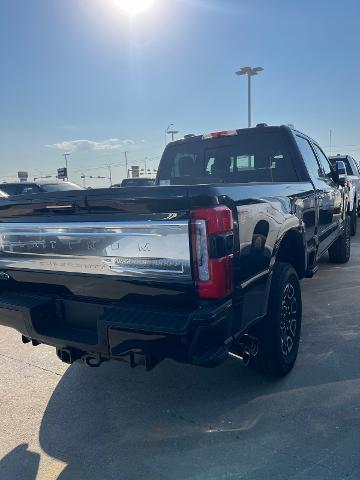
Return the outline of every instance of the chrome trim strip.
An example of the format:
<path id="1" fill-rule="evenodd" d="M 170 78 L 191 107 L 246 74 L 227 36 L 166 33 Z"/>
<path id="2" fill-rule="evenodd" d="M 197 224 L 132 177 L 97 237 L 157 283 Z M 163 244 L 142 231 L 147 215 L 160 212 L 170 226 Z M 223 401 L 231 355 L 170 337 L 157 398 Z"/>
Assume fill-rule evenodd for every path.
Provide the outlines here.
<path id="1" fill-rule="evenodd" d="M 73 205 L 52 205 L 54 206 L 49 205 L 44 208 L 53 210 L 56 209 L 63 209 L 74 208 Z"/>
<path id="2" fill-rule="evenodd" d="M 70 222 L 61 224 L 57 223 L 34 223 L 28 222 L 24 223 L 6 222 L 0 222 L 0 232 L 6 228 L 19 229 L 25 228 L 32 229 L 30 228 L 49 229 L 101 229 L 103 228 L 112 229 L 137 228 L 135 229 L 148 228 L 168 228 L 183 227 L 188 225 L 188 220 L 176 221 L 155 221 L 149 220 L 140 222 L 136 221 L 120 222 Z"/>
<path id="3" fill-rule="evenodd" d="M 83 236 L 90 237 L 118 237 L 119 235 L 124 236 L 136 236 L 134 237 L 145 236 L 159 237 L 163 236 L 159 234 L 145 233 L 128 233 L 120 232 L 122 233 L 116 232 L 109 233 L 101 232 L 95 233 L 85 232 L 81 233 L 69 232 L 39 232 L 35 233 L 26 231 L 19 231 L 17 232 L 6 232 L 5 236 L 7 237 L 12 236 L 16 236 L 23 235 L 27 237 L 52 237 L 57 236 L 61 237 L 65 236 L 68 237 L 85 237 Z M 2 234 L 0 229 L 0 235 Z"/>
<path id="4" fill-rule="evenodd" d="M 176 275 L 183 275 L 184 273 L 184 269 L 180 270 L 163 270 L 149 269 L 151 268 L 146 269 L 132 268 L 117 267 L 111 266 L 110 269 L 114 272 L 121 273 L 127 275 L 147 275 L 154 275 L 158 276 L 158 275 L 162 276 L 167 275 L 165 276 Z"/>
<path id="5" fill-rule="evenodd" d="M 268 269 L 259 273 L 250 279 L 246 281 L 241 284 L 241 288 L 245 288 L 254 282 L 258 280 L 269 273 L 270 270 Z"/>

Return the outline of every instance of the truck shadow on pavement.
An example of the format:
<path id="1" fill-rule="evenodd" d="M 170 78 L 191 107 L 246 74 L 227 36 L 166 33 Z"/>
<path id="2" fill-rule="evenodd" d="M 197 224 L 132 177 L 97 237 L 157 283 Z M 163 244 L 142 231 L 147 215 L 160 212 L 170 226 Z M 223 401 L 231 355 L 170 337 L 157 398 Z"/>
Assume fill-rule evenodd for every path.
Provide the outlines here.
<path id="1" fill-rule="evenodd" d="M 238 362 L 230 360 L 220 367 L 210 370 L 176 364 L 170 361 L 162 363 L 154 370 L 147 373 L 142 369 L 131 370 L 127 365 L 115 362 L 108 363 L 97 369 L 90 369 L 81 365 L 75 365 L 69 368 L 55 390 L 43 418 L 40 433 L 40 445 L 47 454 L 68 464 L 58 479 L 154 479 L 189 478 L 196 471 L 191 458 L 200 441 L 226 442 L 229 432 L 244 432 L 255 427 L 260 415 L 258 410 L 248 410 L 247 405 L 261 392 L 268 391 L 272 383 L 260 376 L 242 367 Z M 241 418 L 234 423 L 233 410 L 241 410 Z M 184 464 L 180 465 L 182 456 Z"/>
<path id="2" fill-rule="evenodd" d="M 359 388 L 354 388 L 353 381 L 360 385 L 358 378 L 340 381 L 331 374 L 320 380 L 311 371 L 295 368 L 294 373 L 281 380 L 268 379 L 245 368 L 235 360 L 230 359 L 220 367 L 208 370 L 165 362 L 149 373 L 139 369 L 132 370 L 125 365 L 111 362 L 98 369 L 90 369 L 80 365 L 74 365 L 68 369 L 53 394 L 43 418 L 40 431 L 40 445 L 47 454 L 67 464 L 58 480 L 107 479 L 135 480 L 207 479 L 238 478 L 229 475 L 250 474 L 244 478 L 290 478 L 294 462 L 302 469 L 306 456 L 310 466 L 315 447 L 322 449 L 318 434 L 325 419 L 334 429 L 323 447 L 325 451 L 333 441 L 335 446 L 342 440 L 341 432 L 335 430 L 338 421 L 336 411 L 339 406 L 346 409 L 347 404 L 360 401 Z M 292 465 L 287 465 L 281 453 L 291 452 Z M 305 444 L 298 440 L 307 437 Z"/>

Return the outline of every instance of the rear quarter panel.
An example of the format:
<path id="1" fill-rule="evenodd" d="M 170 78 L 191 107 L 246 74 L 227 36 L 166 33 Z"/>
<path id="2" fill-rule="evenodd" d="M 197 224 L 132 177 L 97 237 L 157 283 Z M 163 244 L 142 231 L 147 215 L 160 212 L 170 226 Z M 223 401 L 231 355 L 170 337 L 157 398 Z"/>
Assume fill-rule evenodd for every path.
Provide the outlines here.
<path id="1" fill-rule="evenodd" d="M 234 320 L 234 332 L 244 329 L 248 324 L 266 313 L 271 272 L 281 240 L 288 231 L 297 230 L 303 237 L 304 247 L 311 248 L 315 233 L 317 223 L 315 193 L 312 184 L 307 181 L 297 183 L 247 184 L 226 184 L 198 187 L 189 191 L 191 201 L 195 204 L 206 199 L 226 205 L 233 210 L 235 221 L 235 259 L 234 280 L 236 286 L 234 300 L 236 314 Z"/>

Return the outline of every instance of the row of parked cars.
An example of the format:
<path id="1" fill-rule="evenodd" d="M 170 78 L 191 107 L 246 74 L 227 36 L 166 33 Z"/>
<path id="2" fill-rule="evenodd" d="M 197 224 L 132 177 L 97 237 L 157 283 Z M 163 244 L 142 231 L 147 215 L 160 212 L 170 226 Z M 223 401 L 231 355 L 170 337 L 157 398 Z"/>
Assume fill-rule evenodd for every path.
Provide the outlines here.
<path id="1" fill-rule="evenodd" d="M 329 159 L 334 167 L 338 161 L 342 161 L 345 166 L 347 174 L 347 186 L 349 194 L 349 201 L 348 210 L 351 220 L 351 234 L 354 235 L 356 234 L 357 226 L 357 217 L 360 216 L 360 165 L 352 156 L 348 155 L 341 155 L 339 154 L 335 156 L 330 156 Z"/>
<path id="2" fill-rule="evenodd" d="M 110 359 L 128 362 L 133 367 L 144 364 L 148 370 L 166 358 L 203 367 L 216 367 L 230 354 L 261 371 L 280 376 L 288 373 L 295 364 L 299 348 L 302 318 L 301 278 L 312 278 L 317 271 L 319 259 L 327 252 L 331 263 L 344 264 L 349 260 L 351 251 L 351 233 L 356 231 L 356 214 L 359 207 L 359 168 L 351 157 L 339 156 L 329 159 L 316 141 L 292 127 L 261 125 L 254 128 L 214 132 L 202 135 L 191 135 L 167 145 L 160 163 L 155 185 L 124 188 L 62 191 L 54 194 L 12 196 L 0 201 L 0 324 L 13 327 L 21 333 L 23 341 L 37 346 L 42 343 L 54 346 L 60 359 L 69 364 L 79 360 L 93 368 Z"/>
<path id="3" fill-rule="evenodd" d="M 47 193 L 67 191 L 82 190 L 82 188 L 76 184 L 67 181 L 59 182 L 37 182 L 14 182 L 0 183 L 0 196 L 4 197 L 9 196 L 26 194 Z"/>
<path id="4" fill-rule="evenodd" d="M 55 192 L 79 190 L 85 189 L 77 184 L 66 181 L 60 182 L 37 182 L 20 182 L 0 183 L 0 197 L 12 196 L 13 195 L 29 194 L 45 192 Z M 112 185 L 112 188 L 143 186 L 149 186 L 154 185 L 156 179 L 140 177 L 142 178 L 130 178 L 124 179 L 121 183 Z"/>

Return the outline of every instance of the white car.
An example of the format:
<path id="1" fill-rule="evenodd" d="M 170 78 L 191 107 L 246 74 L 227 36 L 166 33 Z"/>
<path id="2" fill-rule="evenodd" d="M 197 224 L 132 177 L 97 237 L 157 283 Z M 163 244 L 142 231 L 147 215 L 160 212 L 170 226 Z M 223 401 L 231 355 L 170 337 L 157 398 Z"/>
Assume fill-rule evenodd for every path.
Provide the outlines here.
<path id="1" fill-rule="evenodd" d="M 349 155 L 339 155 L 328 157 L 333 165 L 337 161 L 341 161 L 345 163 L 348 178 L 349 198 L 349 203 L 348 212 L 351 218 L 351 234 L 354 235 L 356 234 L 357 224 L 357 216 L 360 216 L 360 171 L 358 163 Z"/>

